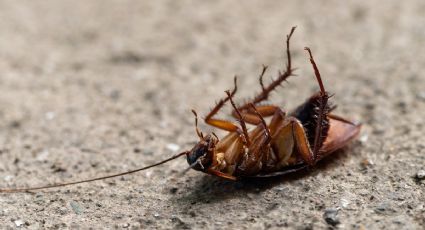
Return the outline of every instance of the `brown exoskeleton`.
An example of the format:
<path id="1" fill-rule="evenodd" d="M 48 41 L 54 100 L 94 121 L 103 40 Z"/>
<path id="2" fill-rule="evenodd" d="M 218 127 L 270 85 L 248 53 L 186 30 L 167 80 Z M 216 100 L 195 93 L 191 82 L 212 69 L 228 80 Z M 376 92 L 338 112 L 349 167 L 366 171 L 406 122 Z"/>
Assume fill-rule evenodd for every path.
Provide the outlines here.
<path id="1" fill-rule="evenodd" d="M 334 108 L 328 102 L 330 95 L 325 89 L 318 69 L 309 48 L 305 48 L 309 55 L 320 90 L 292 112 L 288 114 L 278 106 L 260 104 L 267 99 L 273 90 L 293 74 L 289 44 L 290 39 L 295 29 L 294 26 L 286 40 L 287 65 L 285 71 L 267 86 L 263 85 L 263 75 L 268 67 L 264 67 L 260 76 L 262 92 L 249 102 L 239 106 L 234 103 L 233 98 L 237 90 L 236 79 L 233 91 L 226 91 L 227 97 L 221 100 L 217 104 L 204 119 L 207 124 L 229 132 L 226 136 L 220 139 L 214 134 L 203 135 L 197 127 L 198 119 L 196 112 L 192 111 L 195 115 L 196 131 L 200 141 L 189 151 L 185 151 L 158 163 L 141 168 L 117 174 L 80 181 L 28 188 L 0 189 L 0 192 L 18 192 L 64 186 L 105 179 L 124 175 L 140 171 L 160 165 L 177 158 L 186 155 L 190 168 L 223 178 L 231 180 L 236 180 L 246 177 L 268 177 L 281 175 L 294 172 L 316 164 L 320 160 L 346 145 L 359 134 L 361 125 L 338 116 L 331 113 Z M 232 122 L 213 118 L 228 101 L 233 107 L 232 115 L 239 121 L 239 125 Z M 248 131 L 247 124 L 255 125 L 254 129 Z M 265 117 L 271 117 L 270 123 L 266 124 Z"/>
<path id="2" fill-rule="evenodd" d="M 235 86 L 232 92 L 226 91 L 227 97 L 219 102 L 205 118 L 206 123 L 213 126 L 231 132 L 220 140 L 214 135 L 204 136 L 197 130 L 200 141 L 187 155 L 187 161 L 194 169 L 224 178 L 234 180 L 244 177 L 265 177 L 281 175 L 296 171 L 315 164 L 323 158 L 344 146 L 358 134 L 361 126 L 331 113 L 335 107 L 331 107 L 328 102 L 330 95 L 325 89 L 318 69 L 309 48 L 305 48 L 308 52 L 319 85 L 321 90 L 312 96 L 289 115 L 279 107 L 272 105 L 257 105 L 267 99 L 271 91 L 292 75 L 291 60 L 289 48 L 289 41 L 295 27 L 287 37 L 287 55 L 288 61 L 286 71 L 282 73 L 269 85 L 265 88 L 262 80 L 266 67 L 264 67 L 260 77 L 261 93 L 251 101 L 241 106 L 236 106 L 232 99 L 237 90 L 235 78 Z M 212 118 L 228 100 L 231 104 L 234 110 L 231 114 L 239 121 L 240 127 L 231 122 Z M 246 122 L 256 126 L 251 132 L 246 129 Z M 272 117 L 270 123 L 266 124 L 264 117 Z"/>

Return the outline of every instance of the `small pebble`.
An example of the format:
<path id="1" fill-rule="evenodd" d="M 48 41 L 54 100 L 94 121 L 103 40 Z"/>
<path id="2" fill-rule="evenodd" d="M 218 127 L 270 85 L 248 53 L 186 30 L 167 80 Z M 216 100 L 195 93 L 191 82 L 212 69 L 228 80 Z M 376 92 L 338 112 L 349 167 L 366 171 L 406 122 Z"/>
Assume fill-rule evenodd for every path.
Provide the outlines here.
<path id="1" fill-rule="evenodd" d="M 120 98 L 121 94 L 122 93 L 118 90 L 113 90 L 109 93 L 109 97 L 114 100 L 118 100 Z"/>
<path id="2" fill-rule="evenodd" d="M 342 197 L 340 201 L 341 207 L 346 208 L 348 207 L 351 202 L 350 201 L 350 200 L 343 198 Z"/>
<path id="3" fill-rule="evenodd" d="M 21 127 L 21 123 L 18 121 L 13 121 L 10 123 L 10 127 L 15 128 L 17 128 Z"/>
<path id="4" fill-rule="evenodd" d="M 6 215 L 8 212 L 8 210 L 6 209 L 0 209 L 0 216 L 6 216 Z"/>
<path id="5" fill-rule="evenodd" d="M 45 116 L 47 120 L 51 120 L 55 118 L 56 114 L 53 112 L 46 112 Z"/>
<path id="6" fill-rule="evenodd" d="M 79 215 L 79 214 L 83 213 L 83 209 L 81 207 L 77 202 L 71 201 L 70 204 L 75 214 Z"/>
<path id="7" fill-rule="evenodd" d="M 140 153 L 141 152 L 140 148 L 137 148 L 137 147 L 133 149 L 133 152 L 136 153 Z"/>
<path id="8" fill-rule="evenodd" d="M 363 135 L 359 138 L 359 140 L 361 143 L 366 143 L 368 139 L 368 134 L 365 134 Z"/>
<path id="9" fill-rule="evenodd" d="M 333 226 L 340 224 L 340 223 L 339 219 L 337 215 L 339 210 L 337 209 L 332 208 L 330 209 L 326 209 L 323 215 L 323 217 L 327 223 Z"/>
<path id="10" fill-rule="evenodd" d="M 149 149 L 144 149 L 142 153 L 145 155 L 149 155 L 149 156 L 153 155 L 154 151 L 153 151 Z"/>
<path id="11" fill-rule="evenodd" d="M 69 213 L 69 209 L 66 207 L 62 206 L 57 209 L 57 213 L 61 215 L 67 215 Z M 53 203 L 53 201 L 49 201 L 52 203 Z"/>
<path id="12" fill-rule="evenodd" d="M 36 160 L 39 161 L 44 161 L 48 159 L 49 155 L 49 151 L 48 150 L 44 150 L 42 151 L 37 155 Z"/>
<path id="13" fill-rule="evenodd" d="M 174 215 L 172 215 L 171 220 L 175 225 L 176 229 L 190 229 L 190 226 L 188 224 L 178 217 Z"/>
<path id="14" fill-rule="evenodd" d="M 14 222 L 17 227 L 21 227 L 24 223 L 25 222 L 20 219 L 17 220 L 14 221 Z"/>
<path id="15" fill-rule="evenodd" d="M 174 187 L 170 189 L 170 193 L 175 194 L 178 190 L 178 188 L 176 187 Z"/>
<path id="16" fill-rule="evenodd" d="M 421 92 L 420 92 L 416 95 L 418 99 L 425 101 L 425 91 Z"/>
<path id="17" fill-rule="evenodd" d="M 178 151 L 180 148 L 180 146 L 176 144 L 172 143 L 170 143 L 166 145 L 166 148 L 174 152 Z"/>
<path id="18" fill-rule="evenodd" d="M 375 212 L 379 213 L 394 212 L 393 208 L 391 207 L 390 203 L 386 202 L 383 202 L 381 203 L 375 207 Z"/>
<path id="19" fill-rule="evenodd" d="M 146 171 L 145 174 L 146 177 L 149 178 L 153 175 L 152 171 Z"/>
<path id="20" fill-rule="evenodd" d="M 421 170 L 416 173 L 416 178 L 420 180 L 425 179 L 425 170 Z"/>
<path id="21" fill-rule="evenodd" d="M 363 169 L 365 169 L 374 165 L 373 161 L 367 158 L 366 158 L 362 159 L 362 160 L 360 164 Z"/>
<path id="22" fill-rule="evenodd" d="M 6 181 L 11 181 L 9 180 L 13 179 L 14 176 L 10 175 L 6 175 L 6 177 L 5 175 L 3 179 Z"/>

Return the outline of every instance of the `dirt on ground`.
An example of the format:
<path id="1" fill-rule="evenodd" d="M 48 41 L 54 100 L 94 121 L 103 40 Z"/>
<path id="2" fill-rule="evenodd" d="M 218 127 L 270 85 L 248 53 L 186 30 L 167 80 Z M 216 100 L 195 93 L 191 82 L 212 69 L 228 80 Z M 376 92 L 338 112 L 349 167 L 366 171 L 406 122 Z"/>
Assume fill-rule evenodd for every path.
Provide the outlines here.
<path id="1" fill-rule="evenodd" d="M 263 63 L 271 67 L 263 79 L 269 83 L 285 65 L 284 40 L 291 27 L 297 26 L 291 45 L 296 73 L 273 94 L 269 101 L 289 111 L 319 89 L 303 46 L 311 47 L 328 91 L 333 92 L 332 102 L 339 106 L 334 113 L 364 123 L 359 138 L 309 171 L 290 176 L 264 180 L 230 182 L 192 170 L 182 174 L 188 166 L 183 158 L 147 171 L 103 181 L 27 193 L 0 194 L 0 229 L 89 229 L 113 228 L 187 229 L 425 229 L 425 145 L 424 128 L 425 106 L 425 2 L 421 1 L 263 1 L 82 1 L 0 1 L 0 187 L 34 186 L 88 178 L 124 171 L 154 163 L 193 146 L 197 141 L 191 108 L 204 117 L 217 100 L 225 96 L 224 91 L 232 87 L 234 74 L 239 76 L 239 91 L 235 98 L 239 102 L 252 97 L 261 90 L 257 79 Z M 215 131 L 220 138 L 225 134 L 202 123 L 199 127 L 205 132 Z M 230 120 L 230 107 L 226 108 L 219 116 Z"/>

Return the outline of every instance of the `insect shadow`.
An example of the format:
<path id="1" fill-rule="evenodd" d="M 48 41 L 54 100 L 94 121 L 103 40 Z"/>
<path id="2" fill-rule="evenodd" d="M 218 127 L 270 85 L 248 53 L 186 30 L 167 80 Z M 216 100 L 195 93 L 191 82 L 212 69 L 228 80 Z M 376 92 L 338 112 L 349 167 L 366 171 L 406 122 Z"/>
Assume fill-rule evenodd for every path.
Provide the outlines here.
<path id="1" fill-rule="evenodd" d="M 280 185 L 288 186 L 288 187 L 292 186 L 294 182 L 307 179 L 316 176 L 320 173 L 332 171 L 333 169 L 341 167 L 341 163 L 346 161 L 353 149 L 351 147 L 349 152 L 348 147 L 336 151 L 334 157 L 328 157 L 319 162 L 312 168 L 305 168 L 297 172 L 278 176 L 261 178 L 253 177 L 237 181 L 223 180 L 217 177 L 206 175 L 194 178 L 195 182 L 187 191 L 185 191 L 180 195 L 171 197 L 170 201 L 177 204 L 198 204 L 221 203 L 226 200 L 250 194 L 256 195 Z M 186 208 L 183 206 L 179 206 L 177 207 Z"/>

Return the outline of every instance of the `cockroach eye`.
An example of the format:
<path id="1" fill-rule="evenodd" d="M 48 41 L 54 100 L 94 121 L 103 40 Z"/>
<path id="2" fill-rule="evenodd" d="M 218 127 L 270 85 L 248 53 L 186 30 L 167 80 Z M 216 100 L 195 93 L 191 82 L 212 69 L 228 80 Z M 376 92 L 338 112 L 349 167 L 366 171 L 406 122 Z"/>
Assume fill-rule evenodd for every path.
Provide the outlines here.
<path id="1" fill-rule="evenodd" d="M 210 135 L 208 135 L 196 145 L 192 148 L 192 149 L 187 155 L 187 161 L 188 163 L 193 169 L 202 171 L 212 163 L 212 158 L 213 152 L 212 152 L 217 141 L 216 138 L 215 138 Z"/>
<path id="2" fill-rule="evenodd" d="M 189 165 L 192 165 L 197 162 L 199 158 L 200 158 L 207 154 L 208 148 L 208 146 L 203 143 L 199 143 L 193 148 L 187 156 L 187 161 Z"/>

